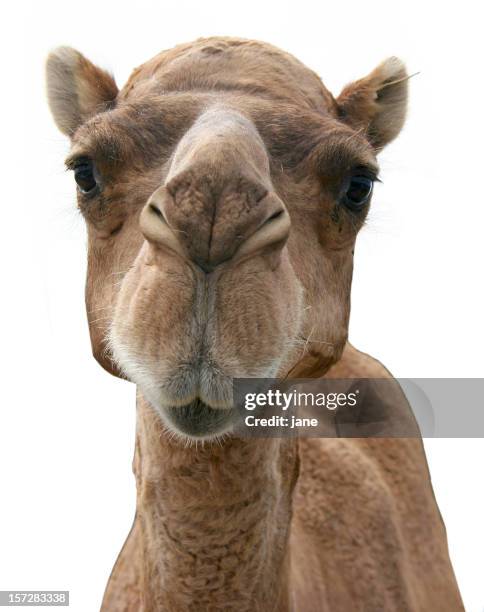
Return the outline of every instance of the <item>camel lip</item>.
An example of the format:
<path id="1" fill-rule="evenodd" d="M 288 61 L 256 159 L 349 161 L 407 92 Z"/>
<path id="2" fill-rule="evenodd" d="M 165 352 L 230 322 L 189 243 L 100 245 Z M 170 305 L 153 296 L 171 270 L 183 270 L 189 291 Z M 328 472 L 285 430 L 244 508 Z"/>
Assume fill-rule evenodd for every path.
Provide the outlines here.
<path id="1" fill-rule="evenodd" d="M 177 406 L 168 406 L 163 409 L 163 414 L 168 423 L 169 427 L 177 433 L 187 437 L 200 440 L 205 439 L 216 438 L 230 432 L 236 420 L 237 412 L 234 408 L 215 408 L 210 406 L 198 398 L 186 404 Z"/>

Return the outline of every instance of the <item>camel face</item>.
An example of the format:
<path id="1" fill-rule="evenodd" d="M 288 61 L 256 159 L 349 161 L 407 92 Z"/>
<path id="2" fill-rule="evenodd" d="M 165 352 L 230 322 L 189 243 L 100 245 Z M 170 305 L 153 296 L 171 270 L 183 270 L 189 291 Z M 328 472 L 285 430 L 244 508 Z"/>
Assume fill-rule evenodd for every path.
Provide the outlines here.
<path id="1" fill-rule="evenodd" d="M 356 236 L 367 214 L 374 180 L 377 176 L 376 153 L 400 132 L 406 104 L 406 73 L 401 63 L 392 57 L 367 77 L 348 86 L 336 100 L 324 87 L 318 77 L 292 57 L 265 44 L 229 39 L 210 39 L 166 51 L 137 69 L 119 93 L 112 78 L 72 49 L 61 48 L 50 56 L 47 70 L 49 99 L 56 123 L 71 138 L 72 148 L 66 164 L 73 170 L 78 187 L 78 203 L 87 223 L 89 243 L 86 300 L 94 355 L 107 370 L 133 380 L 171 430 L 185 436 L 206 438 L 228 432 L 232 423 L 231 386 L 233 377 L 266 377 L 283 375 L 309 354 L 328 367 L 339 358 L 347 338 L 353 253 Z"/>

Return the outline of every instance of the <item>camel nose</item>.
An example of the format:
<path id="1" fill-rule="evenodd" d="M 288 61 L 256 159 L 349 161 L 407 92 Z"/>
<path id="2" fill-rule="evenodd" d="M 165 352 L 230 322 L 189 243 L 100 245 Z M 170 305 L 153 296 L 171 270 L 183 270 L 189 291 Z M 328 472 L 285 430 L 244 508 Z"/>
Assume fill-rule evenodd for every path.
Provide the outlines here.
<path id="1" fill-rule="evenodd" d="M 280 250 L 288 236 L 290 224 L 287 211 L 278 196 L 258 181 L 239 174 L 218 180 L 210 169 L 204 173 L 202 168 L 192 168 L 175 176 L 153 193 L 140 215 L 140 227 L 146 239 L 156 247 L 169 249 L 192 261 L 206 272 L 211 272 L 220 264 L 235 258 Z"/>

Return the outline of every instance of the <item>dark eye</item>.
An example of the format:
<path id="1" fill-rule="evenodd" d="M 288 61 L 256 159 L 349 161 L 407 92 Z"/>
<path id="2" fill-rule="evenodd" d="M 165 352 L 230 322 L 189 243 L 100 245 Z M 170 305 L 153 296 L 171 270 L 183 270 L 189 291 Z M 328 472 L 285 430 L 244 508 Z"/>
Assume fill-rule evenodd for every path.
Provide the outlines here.
<path id="1" fill-rule="evenodd" d="M 343 203 L 352 210 L 357 211 L 361 210 L 368 202 L 372 193 L 374 180 L 370 177 L 362 175 L 356 175 L 351 177 L 343 197 Z"/>
<path id="2" fill-rule="evenodd" d="M 88 159 L 84 159 L 77 162 L 74 167 L 74 172 L 75 180 L 81 192 L 86 194 L 92 192 L 97 186 L 94 166 L 92 161 Z"/>

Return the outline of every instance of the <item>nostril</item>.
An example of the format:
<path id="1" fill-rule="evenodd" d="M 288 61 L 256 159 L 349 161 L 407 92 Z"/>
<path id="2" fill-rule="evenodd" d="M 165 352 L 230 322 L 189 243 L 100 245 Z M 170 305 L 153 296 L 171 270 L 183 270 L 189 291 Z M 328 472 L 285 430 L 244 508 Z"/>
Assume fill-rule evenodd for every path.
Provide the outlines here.
<path id="1" fill-rule="evenodd" d="M 166 249 L 182 256 L 185 260 L 186 256 L 185 250 L 167 221 L 164 215 L 155 203 L 149 201 L 141 211 L 139 221 L 140 229 L 146 240 L 157 248 Z"/>
<path id="2" fill-rule="evenodd" d="M 265 222 L 266 223 L 268 223 L 276 220 L 282 216 L 285 210 L 281 209 L 272 214 Z"/>
<path id="3" fill-rule="evenodd" d="M 163 222 L 166 223 L 166 221 L 162 213 L 158 207 L 153 204 L 150 204 L 149 207 L 152 212 Z"/>
<path id="4" fill-rule="evenodd" d="M 285 210 L 281 209 L 276 211 L 272 214 L 260 225 L 259 230 L 268 225 L 269 225 L 278 220 L 284 215 L 284 211 Z"/>
<path id="5" fill-rule="evenodd" d="M 248 237 L 244 241 L 237 250 L 236 257 L 242 257 L 250 254 L 253 255 L 264 251 L 267 253 L 273 254 L 281 250 L 289 235 L 290 227 L 290 218 L 286 209 L 282 208 L 278 208 Z"/>

